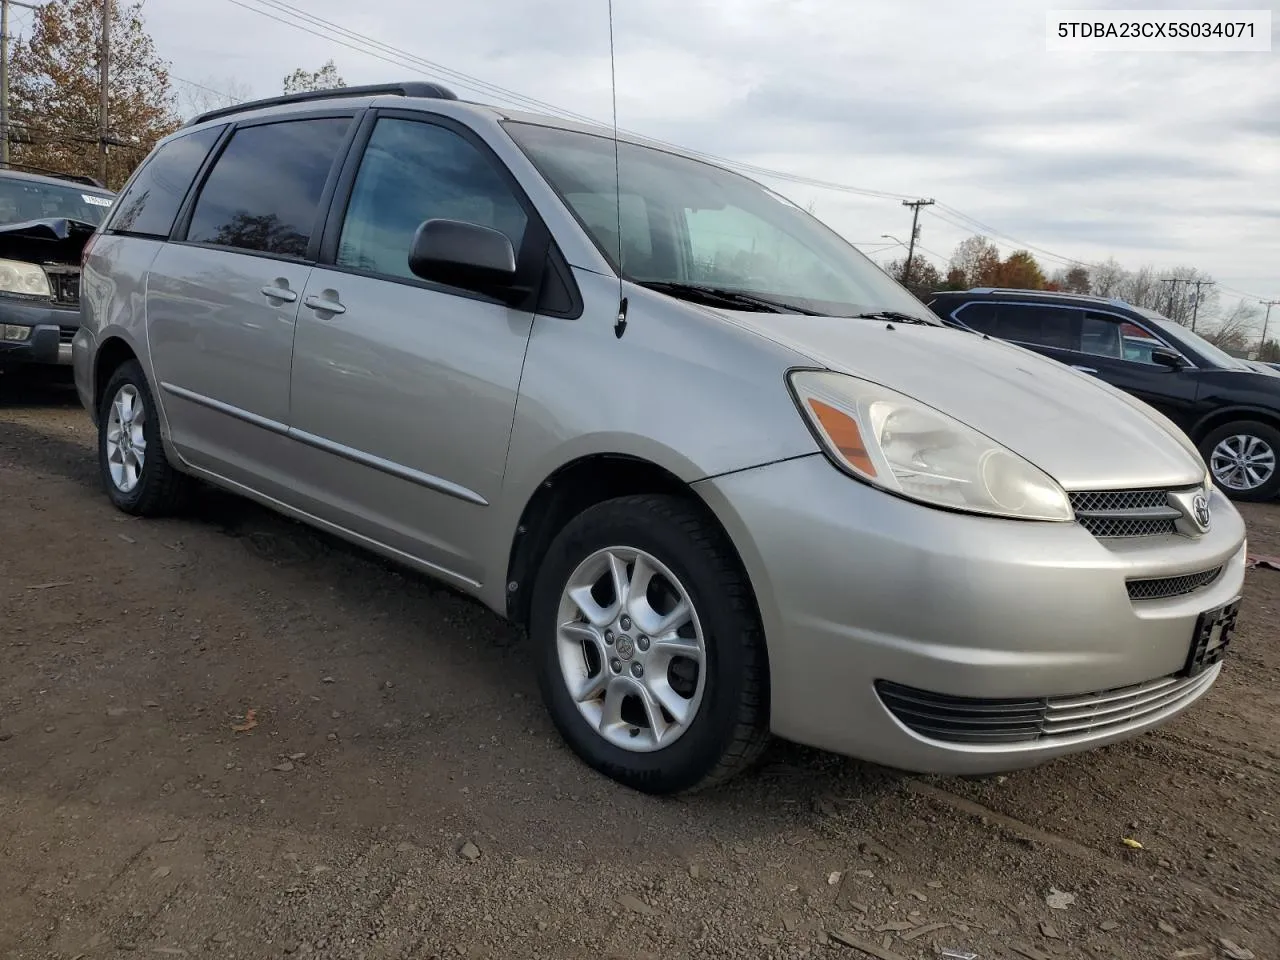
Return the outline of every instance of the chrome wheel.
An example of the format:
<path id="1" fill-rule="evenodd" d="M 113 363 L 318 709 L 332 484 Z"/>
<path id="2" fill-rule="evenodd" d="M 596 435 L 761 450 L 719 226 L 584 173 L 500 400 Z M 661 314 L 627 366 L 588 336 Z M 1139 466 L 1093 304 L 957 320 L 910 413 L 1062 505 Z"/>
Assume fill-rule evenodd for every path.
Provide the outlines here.
<path id="1" fill-rule="evenodd" d="M 1277 453 L 1264 439 L 1248 434 L 1236 434 L 1222 439 L 1213 449 L 1210 459 L 1210 468 L 1216 481 L 1233 491 L 1250 491 L 1258 488 L 1270 481 L 1275 473 L 1277 464 Z"/>
<path id="2" fill-rule="evenodd" d="M 106 449 L 109 472 L 113 483 L 121 493 L 130 493 L 139 485 L 145 464 L 146 442 L 144 434 L 145 406 L 136 387 L 131 384 L 124 384 L 117 392 L 110 406 L 106 428 Z"/>
<path id="3" fill-rule="evenodd" d="M 619 546 L 599 550 L 584 560 L 571 574 L 560 599 L 556 645 L 560 671 L 570 697 L 589 724 L 610 744 L 632 752 L 648 752 L 669 746 L 690 728 L 702 703 L 707 669 L 707 651 L 699 618 L 687 592 L 672 572 L 653 556 L 639 549 Z"/>

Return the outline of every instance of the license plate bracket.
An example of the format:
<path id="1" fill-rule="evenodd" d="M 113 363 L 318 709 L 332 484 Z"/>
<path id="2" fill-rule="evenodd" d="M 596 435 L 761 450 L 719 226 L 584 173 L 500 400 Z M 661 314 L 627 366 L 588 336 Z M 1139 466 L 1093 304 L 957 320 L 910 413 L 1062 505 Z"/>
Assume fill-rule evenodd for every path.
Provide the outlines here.
<path id="1" fill-rule="evenodd" d="M 1222 661 L 1234 635 L 1240 604 L 1240 596 L 1226 604 L 1203 612 L 1197 619 L 1186 663 L 1182 671 L 1183 676 L 1194 677 Z"/>

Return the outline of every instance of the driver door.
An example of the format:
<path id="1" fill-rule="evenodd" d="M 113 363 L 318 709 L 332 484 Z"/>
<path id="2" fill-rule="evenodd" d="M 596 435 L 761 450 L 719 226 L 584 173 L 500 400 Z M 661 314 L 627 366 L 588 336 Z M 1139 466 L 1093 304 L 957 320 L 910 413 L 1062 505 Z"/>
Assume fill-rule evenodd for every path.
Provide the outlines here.
<path id="1" fill-rule="evenodd" d="M 323 517 L 422 561 L 449 577 L 473 585 L 481 579 L 480 544 L 501 485 L 524 357 L 535 315 L 478 294 L 417 278 L 407 264 L 413 237 L 420 224 L 435 217 L 462 220 L 501 230 L 518 252 L 518 271 L 541 270 L 548 234 L 504 168 L 473 132 L 450 121 L 417 113 L 385 112 L 370 116 L 364 149 L 353 151 L 354 176 L 345 203 L 339 190 L 322 254 L 303 291 L 294 346 L 290 399 L 293 438 L 299 441 L 297 475 L 303 491 Z"/>

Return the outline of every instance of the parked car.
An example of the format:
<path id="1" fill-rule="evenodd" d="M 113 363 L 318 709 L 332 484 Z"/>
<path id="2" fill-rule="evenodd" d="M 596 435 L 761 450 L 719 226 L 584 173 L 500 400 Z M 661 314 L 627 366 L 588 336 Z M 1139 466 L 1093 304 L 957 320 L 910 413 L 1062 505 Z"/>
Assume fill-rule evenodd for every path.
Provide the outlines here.
<path id="1" fill-rule="evenodd" d="M 545 704 L 564 739 L 590 766 L 640 790 L 671 793 L 715 782 L 751 763 L 770 734 L 908 770 L 959 773 L 1004 771 L 1136 735 L 1183 711 L 1215 683 L 1234 626 L 1244 572 L 1244 525 L 1180 430 L 1145 404 L 1024 350 L 952 329 L 822 223 L 751 179 L 671 150 L 555 118 L 467 103 L 428 83 L 291 95 L 207 113 L 160 143 L 132 178 L 86 253 L 84 323 L 73 348 L 78 393 L 97 424 L 101 473 L 109 499 L 124 512 L 148 517 L 179 509 L 193 477 L 216 484 L 450 583 L 526 629 Z"/>
<path id="2" fill-rule="evenodd" d="M 1280 379 L 1257 369 L 1250 361 L 1234 358 L 1192 331 L 1158 313 L 1116 299 L 1028 290 L 980 288 L 934 293 L 929 307 L 949 325 L 1003 339 L 1061 362 L 1136 396 L 1175 422 L 1197 446 L 1218 485 L 1231 499 L 1264 502 L 1280 495 Z"/>
<path id="3" fill-rule="evenodd" d="M 91 178 L 47 176 L 7 169 L 0 171 L 0 371 L 22 367 L 31 369 L 63 367 L 69 371 L 72 339 L 79 324 L 79 279 L 82 248 L 111 206 L 114 195 Z"/>

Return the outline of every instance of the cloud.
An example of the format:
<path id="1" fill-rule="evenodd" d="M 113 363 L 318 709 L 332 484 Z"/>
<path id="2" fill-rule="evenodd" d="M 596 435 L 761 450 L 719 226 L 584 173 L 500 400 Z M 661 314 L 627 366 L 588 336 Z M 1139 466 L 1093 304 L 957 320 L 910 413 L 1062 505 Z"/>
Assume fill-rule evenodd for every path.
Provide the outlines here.
<path id="1" fill-rule="evenodd" d="M 910 195 L 932 196 L 1020 240 L 1085 261 L 1113 256 L 1130 266 L 1189 262 L 1218 275 L 1252 279 L 1260 295 L 1280 298 L 1280 244 L 1275 230 L 1280 180 L 1280 59 L 1273 54 L 1106 54 L 1045 51 L 1045 5 L 1016 0 L 928 0 L 874 4 L 824 0 L 622 0 L 615 5 L 619 121 L 623 127 L 712 153 L 817 178 Z M 606 0 L 475 0 L 467 4 L 422 5 L 421 0 L 368 0 L 356 6 L 332 0 L 292 0 L 294 6 L 442 65 L 605 122 L 611 110 Z M 160 49 L 179 76 L 199 81 L 232 76 L 268 96 L 294 66 L 316 67 L 332 56 L 348 83 L 415 77 L 415 68 L 382 62 L 221 0 L 150 0 L 143 12 Z M 869 200 L 812 187 L 770 182 L 857 242 L 908 231 L 910 213 L 893 200 Z M 921 239 L 926 248 L 946 255 L 967 230 L 926 215 Z M 1181 0 L 1111 0 L 1101 6 L 1168 8 Z M 456 78 L 439 78 L 474 100 L 495 97 Z M 1215 0 L 1188 0 L 1187 7 L 1232 6 Z"/>

